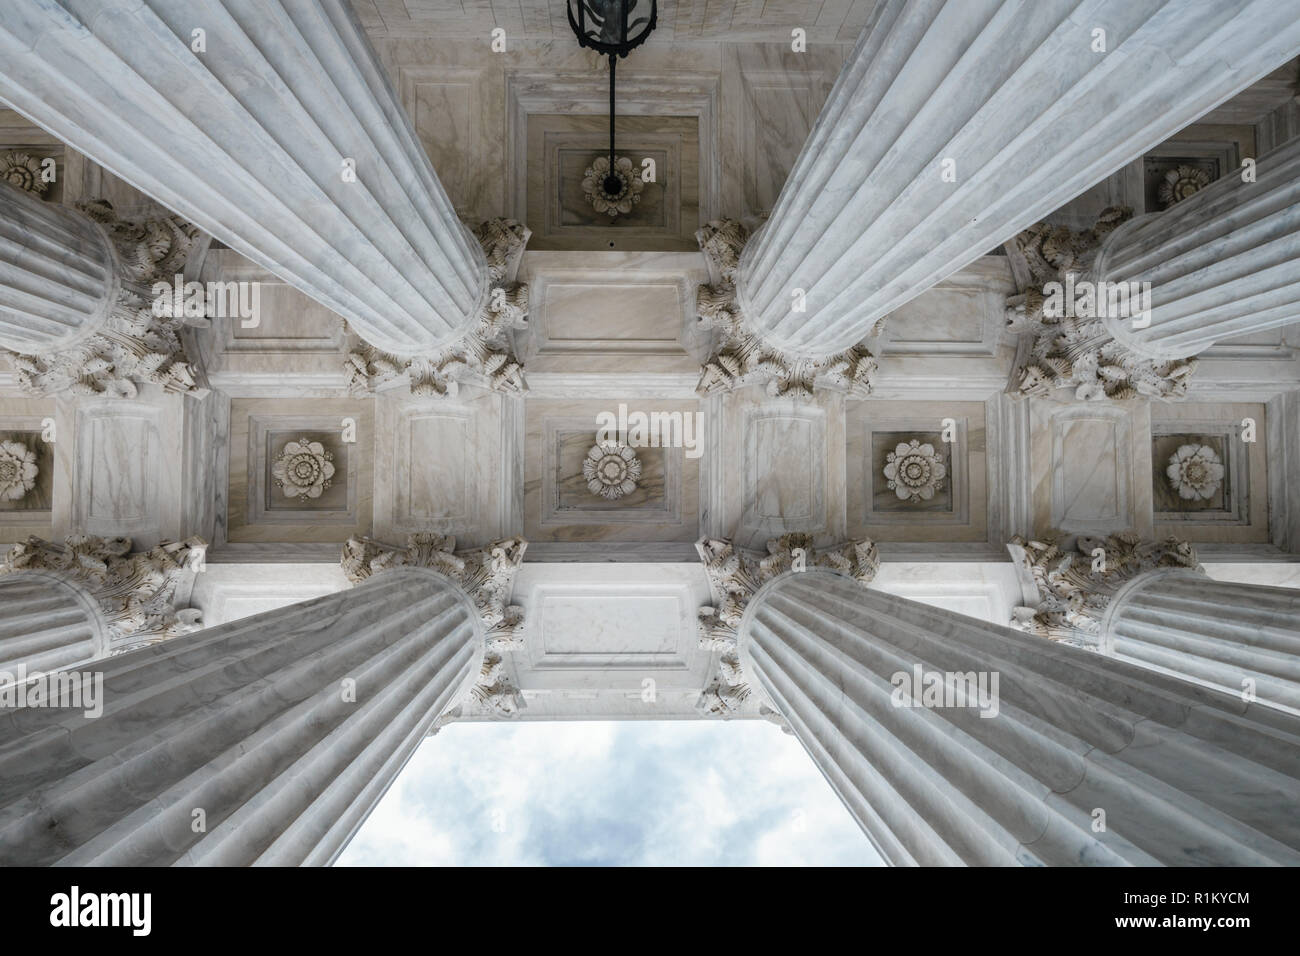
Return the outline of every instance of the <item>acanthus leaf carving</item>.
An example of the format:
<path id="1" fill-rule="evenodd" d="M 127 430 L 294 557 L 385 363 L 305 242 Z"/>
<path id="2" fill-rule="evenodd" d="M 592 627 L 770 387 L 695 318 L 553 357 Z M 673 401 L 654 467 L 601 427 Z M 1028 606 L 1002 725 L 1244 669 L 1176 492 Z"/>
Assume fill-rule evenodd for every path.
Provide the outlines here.
<path id="1" fill-rule="evenodd" d="M 1035 603 L 1013 608 L 1011 626 L 1048 639 L 1094 650 L 1100 645 L 1102 621 L 1112 599 L 1123 586 L 1142 573 L 1167 568 L 1200 569 L 1196 553 L 1191 543 L 1172 537 L 1156 542 L 1145 542 L 1135 533 L 1126 531 L 1102 537 L 1063 534 L 1053 530 L 1037 541 L 1015 536 L 1007 547 L 1021 572 L 1026 589 L 1036 594 Z"/>
<path id="2" fill-rule="evenodd" d="M 715 604 L 699 608 L 697 624 L 700 648 L 720 653 L 719 668 L 700 696 L 695 709 L 702 714 L 726 718 L 734 716 L 752 692 L 743 670 L 738 651 L 739 628 L 746 608 L 753 597 L 766 583 L 785 573 L 814 567 L 832 570 L 852 578 L 865 586 L 873 580 L 879 569 L 879 554 L 873 542 L 863 539 L 830 548 L 814 548 L 812 535 L 792 533 L 768 540 L 765 554 L 738 549 L 729 540 L 704 538 L 695 545 L 701 558 Z M 764 706 L 760 715 L 785 727 L 782 717 Z"/>
<path id="3" fill-rule="evenodd" d="M 92 596 L 108 624 L 110 653 L 116 655 L 201 629 L 199 610 L 176 607 L 177 588 L 187 577 L 202 566 L 207 543 L 197 536 L 182 542 L 164 541 L 147 552 L 131 553 L 132 539 L 77 535 L 68 537 L 62 546 L 34 536 L 11 547 L 0 570 L 0 574 L 37 570 L 53 572 L 72 581 Z"/>
<path id="4" fill-rule="evenodd" d="M 349 353 L 345 362 L 351 394 L 365 396 L 384 384 L 406 377 L 413 396 L 439 398 L 456 396 L 460 382 L 476 384 L 501 392 L 519 394 L 526 390 L 522 364 L 515 354 L 510 338 L 510 330 L 526 328 L 529 309 L 529 285 L 512 279 L 531 232 L 521 222 L 500 218 L 485 221 L 473 232 L 488 261 L 488 294 L 471 328 L 455 342 L 426 355 L 399 355 L 387 352 L 363 342 Z"/>
<path id="5" fill-rule="evenodd" d="M 696 304 L 700 327 L 718 332 L 718 344 L 702 368 L 697 390 L 700 395 L 739 388 L 751 384 L 764 384 L 768 396 L 811 399 L 818 387 L 840 390 L 860 399 L 870 395 L 877 364 L 870 352 L 858 345 L 828 357 L 817 358 L 795 355 L 770 345 L 750 324 L 738 300 L 736 285 L 741 252 L 751 236 L 744 225 L 734 220 L 714 220 L 696 232 L 697 241 L 710 266 L 712 282 L 697 286 Z"/>
<path id="6" fill-rule="evenodd" d="M 1130 208 L 1107 207 L 1091 229 L 1079 231 L 1041 221 L 1015 237 L 1014 242 L 1031 275 L 1028 289 L 1007 299 L 1008 329 L 1024 336 L 1020 358 L 1012 372 L 1010 389 L 1020 395 L 1050 396 L 1058 388 L 1073 387 L 1076 400 L 1123 400 L 1141 396 L 1175 399 L 1183 397 L 1197 365 L 1196 358 L 1157 360 L 1136 354 L 1113 338 L 1101 319 L 1067 314 L 1048 314 L 1049 295 L 1043 290 L 1050 283 L 1065 283 L 1068 276 L 1087 280 L 1103 239 L 1132 216 Z"/>
<path id="7" fill-rule="evenodd" d="M 152 284 L 158 281 L 172 282 L 182 270 L 199 230 L 175 216 L 137 220 L 119 219 L 109 201 L 97 200 L 79 204 L 78 208 L 105 229 L 113 245 L 119 276 L 117 295 L 100 329 L 71 347 L 44 354 L 11 354 L 20 387 L 32 394 L 44 396 L 61 393 L 86 396 L 103 395 L 134 397 L 140 384 L 151 383 L 173 392 L 200 392 L 197 367 L 191 362 L 181 337 L 184 318 L 154 314 Z"/>
<path id="8" fill-rule="evenodd" d="M 349 581 L 355 585 L 378 573 L 397 567 L 422 567 L 437 571 L 457 584 L 471 598 L 485 625 L 486 651 L 481 670 L 468 699 L 440 718 L 440 722 L 465 714 L 467 707 L 487 716 L 514 717 L 524 705 L 523 697 L 504 673 L 505 655 L 522 647 L 523 608 L 509 603 L 515 577 L 528 544 L 522 537 L 504 538 L 485 547 L 456 551 L 456 537 L 431 533 L 409 534 L 405 548 L 387 545 L 364 537 L 350 537 L 345 544 L 340 564 Z"/>

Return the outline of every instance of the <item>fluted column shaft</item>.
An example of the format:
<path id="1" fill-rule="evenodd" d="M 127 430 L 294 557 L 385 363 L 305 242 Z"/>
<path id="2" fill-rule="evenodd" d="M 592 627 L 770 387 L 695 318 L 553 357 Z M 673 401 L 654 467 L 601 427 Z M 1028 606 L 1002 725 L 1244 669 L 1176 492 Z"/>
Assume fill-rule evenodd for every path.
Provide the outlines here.
<path id="1" fill-rule="evenodd" d="M 1102 623 L 1101 652 L 1240 695 L 1251 689 L 1259 701 L 1300 711 L 1300 590 L 1218 581 L 1192 570 L 1159 570 L 1140 575 L 1119 591 L 1110 603 Z"/>
<path id="2" fill-rule="evenodd" d="M 469 329 L 489 288 L 485 255 L 459 220 L 347 0 L 299 3 L 286 0 L 12 0 L 0 25 L 0 97 L 45 129 L 344 317 L 371 345 L 400 354 L 427 351 L 455 340 Z M 195 51 L 196 30 L 203 30 L 204 51 Z"/>
<path id="3" fill-rule="evenodd" d="M 825 357 L 860 342 L 879 319 L 1040 219 L 1293 56 L 1300 43 L 1300 0 L 1191 0 L 1175 3 L 1164 0 L 886 0 L 877 4 L 790 175 L 767 224 L 747 245 L 739 268 L 738 299 L 755 332 L 772 346 L 794 353 Z M 792 310 L 794 289 L 806 290 L 806 310 Z"/>
<path id="4" fill-rule="evenodd" d="M 896 864 L 1249 864 L 1300 863 L 1300 717 L 1117 661 L 871 589 L 829 572 L 812 570 L 776 578 L 751 599 L 741 626 L 740 651 L 745 672 L 755 679 L 887 860 Z M 984 676 L 994 706 L 906 706 L 912 700 L 926 703 L 922 687 L 945 674 Z M 918 671 L 926 676 L 914 692 L 901 693 Z"/>
<path id="5" fill-rule="evenodd" d="M 109 639 L 107 625 L 92 596 L 75 584 L 51 572 L 33 570 L 0 575 L 0 687 L 28 675 L 76 666 L 108 655 Z"/>
<path id="6" fill-rule="evenodd" d="M 380 574 L 359 587 L 165 642 L 103 662 L 103 716 L 89 720 L 79 711 L 27 708 L 0 714 L 0 862 L 7 864 L 326 864 L 338 855 L 439 715 L 471 687 L 484 657 L 483 621 L 468 596 L 443 576 L 423 568 L 400 568 Z"/>
<path id="7" fill-rule="evenodd" d="M 1150 312 L 1137 317 L 1105 315 L 1106 330 L 1131 350 L 1150 359 L 1169 359 L 1190 357 L 1226 338 L 1277 327 L 1300 319 L 1300 142 L 1293 140 L 1257 160 L 1254 182 L 1242 178 L 1239 170 L 1228 170 L 1219 180 L 1160 213 L 1134 219 L 1116 229 L 1101 246 L 1095 268 L 1097 279 L 1112 283 L 1150 282 Z"/>
<path id="8" fill-rule="evenodd" d="M 0 180 L 0 347 L 20 353 L 41 353 L 69 347 L 97 332 L 105 323 L 115 303 L 119 284 L 114 248 L 104 229 L 90 218 L 60 204 L 44 202 L 27 192 Z"/>

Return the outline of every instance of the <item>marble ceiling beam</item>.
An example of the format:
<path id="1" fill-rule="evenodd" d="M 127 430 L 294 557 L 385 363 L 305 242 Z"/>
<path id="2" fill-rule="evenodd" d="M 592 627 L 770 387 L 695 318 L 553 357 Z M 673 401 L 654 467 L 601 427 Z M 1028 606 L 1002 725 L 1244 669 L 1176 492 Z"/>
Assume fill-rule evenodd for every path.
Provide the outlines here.
<path id="1" fill-rule="evenodd" d="M 736 298 L 750 332 L 769 349 L 794 356 L 825 358 L 856 346 L 890 312 L 1042 218 L 1290 58 L 1300 49 L 1300 0 L 1245 0 L 1231 5 L 1212 0 L 963 0 L 883 0 L 876 8 L 820 114 L 765 226 L 750 240 L 739 263 Z"/>
<path id="2" fill-rule="evenodd" d="M 847 576 L 813 568 L 776 578 L 750 600 L 741 623 L 739 649 L 743 670 L 781 715 L 888 862 L 901 865 L 1291 864 L 1300 863 L 1300 717 L 1128 664 L 862 586 Z M 964 699 L 955 693 L 965 676 L 973 693 Z"/>
<path id="3" fill-rule="evenodd" d="M 386 572 L 356 588 L 209 629 L 101 662 L 86 677 L 102 675 L 101 714 L 96 719 L 70 707 L 27 707 L 0 713 L 0 862 L 9 865 L 324 865 L 336 858 L 440 715 L 470 691 L 484 658 L 484 630 L 479 612 L 463 590 L 432 570 L 407 566 Z"/>
<path id="4" fill-rule="evenodd" d="M 346 0 L 298 3 L 281 0 L 157 0 L 106 3 L 100 0 L 13 0 L 0 24 L 0 98 L 63 141 L 344 317 L 367 342 L 382 350 L 404 355 L 434 351 L 463 337 L 486 308 L 491 282 L 483 250 L 457 217 L 386 74 Z"/>

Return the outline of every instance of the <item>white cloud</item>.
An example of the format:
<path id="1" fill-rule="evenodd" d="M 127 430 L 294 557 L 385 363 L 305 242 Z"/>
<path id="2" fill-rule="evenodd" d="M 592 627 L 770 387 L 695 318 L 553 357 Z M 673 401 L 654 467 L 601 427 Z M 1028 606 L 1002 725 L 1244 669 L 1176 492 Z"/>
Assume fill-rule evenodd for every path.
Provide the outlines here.
<path id="1" fill-rule="evenodd" d="M 453 723 L 423 744 L 339 859 L 339 865 L 758 865 L 875 864 L 879 857 L 797 742 L 766 722 L 663 721 L 659 722 L 551 722 Z"/>

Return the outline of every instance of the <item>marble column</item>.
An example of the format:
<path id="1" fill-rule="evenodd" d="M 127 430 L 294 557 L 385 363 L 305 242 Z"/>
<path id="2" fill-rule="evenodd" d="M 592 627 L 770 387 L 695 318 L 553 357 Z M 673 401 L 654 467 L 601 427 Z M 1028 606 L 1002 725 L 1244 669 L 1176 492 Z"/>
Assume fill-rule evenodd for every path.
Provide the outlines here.
<path id="1" fill-rule="evenodd" d="M 1051 212 L 1293 56 L 1300 43 L 1300 0 L 1245 0 L 1231 5 L 1208 0 L 1040 0 L 1030 3 L 1007 0 L 885 0 L 877 4 L 764 226 L 749 243 L 740 262 L 736 298 L 752 332 L 770 348 L 813 358 L 838 354 L 862 341 L 879 319 Z M 803 311 L 796 311 L 795 289 L 804 289 Z"/>
<path id="2" fill-rule="evenodd" d="M 1262 703 L 1284 706 L 1300 714 L 1300 590 L 1218 581 L 1192 570 L 1157 570 L 1141 575 L 1123 587 L 1111 600 L 1102 622 L 1101 652 L 1239 695 L 1250 693 Z"/>
<path id="3" fill-rule="evenodd" d="M 847 577 L 816 569 L 778 577 L 749 602 L 739 630 L 742 666 L 780 713 L 888 862 L 896 864 L 1178 864 L 1245 865 L 1300 863 L 1300 773 L 1300 717 L 1117 661 L 864 587 Z"/>
<path id="4" fill-rule="evenodd" d="M 103 228 L 87 217 L 70 208 L 41 200 L 34 195 L 0 180 L 0 347 L 19 353 L 46 352 L 72 346 L 103 328 L 116 301 L 119 283 L 113 246 Z"/>
<path id="5" fill-rule="evenodd" d="M 32 194 L 0 181 L 0 349 L 11 351 L 20 386 L 29 393 L 134 396 L 140 384 L 154 383 L 170 391 L 198 393 L 197 373 L 188 356 L 179 331 L 186 322 L 183 316 L 155 313 L 152 286 L 158 280 L 170 287 L 182 269 L 197 233 L 192 226 L 175 217 L 121 221 L 106 201 L 87 202 L 78 210 L 42 201 Z"/>
<path id="6" fill-rule="evenodd" d="M 1161 212 L 1131 220 L 1115 229 L 1100 246 L 1094 274 L 1099 283 L 1150 283 L 1150 310 L 1136 317 L 1104 315 L 1105 327 L 1118 342 L 1142 357 L 1163 360 L 1192 357 L 1223 339 L 1279 327 L 1300 318 L 1300 140 L 1294 140 L 1259 158 L 1252 177 L 1243 178 L 1241 170 L 1227 170 L 1220 179 Z"/>
<path id="7" fill-rule="evenodd" d="M 29 571 L 19 574 L 0 574 L 0 687 L 22 680 L 27 676 L 79 665 L 108 655 L 109 628 L 93 597 L 82 588 L 54 572 Z"/>
<path id="8" fill-rule="evenodd" d="M 438 715 L 470 690 L 484 655 L 484 625 L 472 601 L 459 587 L 432 570 L 398 567 L 354 589 L 213 628 L 104 661 L 95 671 L 102 676 L 102 715 L 92 720 L 79 709 L 28 707 L 0 714 L 0 862 L 9 865 L 170 865 L 327 864 L 336 857 L 405 764 Z"/>
<path id="9" fill-rule="evenodd" d="M 489 272 L 481 246 L 460 222 L 390 82 L 346 0 L 297 3 L 286 0 L 151 0 L 105 3 L 100 0 L 12 0 L 0 25 L 0 98 L 60 139 L 344 317 L 369 344 L 398 355 L 428 352 L 461 338 L 485 309 L 490 290 Z"/>

